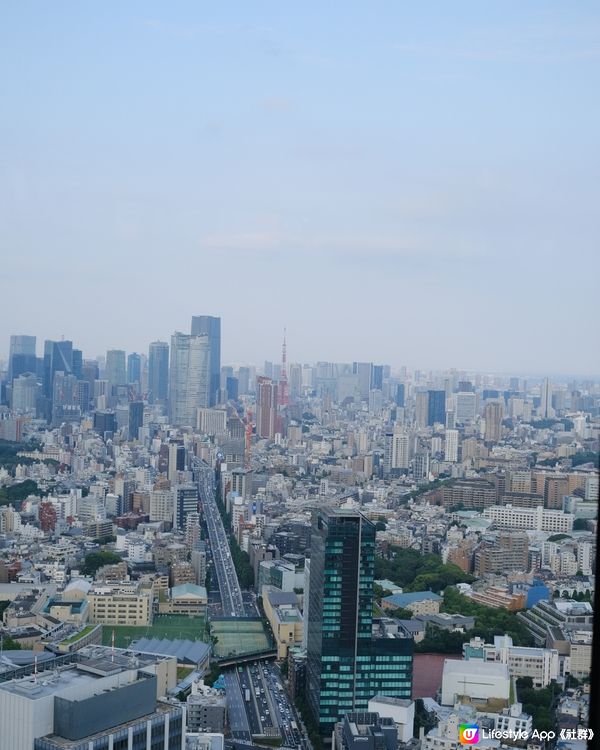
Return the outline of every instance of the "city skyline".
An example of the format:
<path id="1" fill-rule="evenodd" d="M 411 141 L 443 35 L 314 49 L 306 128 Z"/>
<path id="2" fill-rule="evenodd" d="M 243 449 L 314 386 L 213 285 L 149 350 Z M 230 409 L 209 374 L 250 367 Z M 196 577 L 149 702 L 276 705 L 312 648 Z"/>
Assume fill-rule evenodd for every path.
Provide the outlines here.
<path id="1" fill-rule="evenodd" d="M 462 3 L 430 13 L 426 8 L 383 4 L 378 13 L 356 6 L 286 9 L 268 2 L 263 8 L 200 8 L 184 2 L 175 9 L 152 3 L 73 8 L 62 4 L 35 9 L 24 3 L 2 9 L 0 52 L 5 115 L 1 123 L 0 223 L 4 249 L 4 291 L 0 305 L 0 342 L 17 328 L 51 340 L 68 336 L 92 356 L 116 346 L 130 352 L 187 327 L 188 314 L 201 306 L 226 320 L 222 361 L 258 361 L 275 358 L 286 325 L 292 361 L 364 359 L 425 368 L 454 367 L 494 371 L 600 373 L 599 356 L 587 333 L 597 320 L 597 156 L 598 104 L 588 93 L 598 89 L 598 9 L 591 4 L 526 6 Z M 568 356 L 557 357 L 555 341 L 568 341 Z"/>
<path id="2" fill-rule="evenodd" d="M 303 364 L 314 365 L 320 362 L 326 362 L 340 364 L 365 363 L 375 365 L 379 362 L 389 366 L 397 376 L 404 367 L 409 372 L 438 373 L 454 371 L 486 376 L 531 378 L 536 381 L 549 377 L 565 381 L 578 378 L 594 381 L 600 377 L 600 372 L 578 372 L 570 369 L 551 371 L 536 369 L 496 369 L 463 366 L 459 363 L 428 367 L 419 362 L 411 362 L 399 361 L 393 364 L 386 355 L 379 359 L 360 356 L 361 352 L 358 346 L 358 351 L 350 351 L 348 357 L 339 359 L 328 356 L 308 358 L 288 357 L 288 367 L 292 364 Z M 16 334 L 12 331 L 7 338 L 8 343 L 12 337 L 20 338 L 24 337 L 37 339 L 36 344 L 37 356 L 43 358 L 45 341 L 70 341 L 74 347 L 82 351 L 85 359 L 92 361 L 104 361 L 106 367 L 106 357 L 108 352 L 121 350 L 109 345 L 106 350 L 93 353 L 94 349 L 88 351 L 75 339 L 66 335 L 59 337 L 42 337 L 30 332 L 26 334 Z M 234 356 L 221 358 L 221 366 L 253 366 L 260 372 L 268 361 L 277 367 L 281 364 L 281 341 L 278 348 L 267 357 L 244 360 Z M 169 347 L 174 334 L 185 333 L 190 326 L 181 325 L 174 328 L 172 332 L 164 338 L 158 337 L 151 338 L 143 345 L 123 350 L 127 356 L 135 354 L 144 356 L 147 360 L 153 344 L 162 344 Z M 0 347 L 0 364 L 4 361 L 4 366 L 8 368 L 10 347 L 7 342 L 4 353 Z M 227 352 L 230 347 L 227 341 L 227 321 L 225 321 L 225 337 L 221 339 L 221 344 Z M 222 316 L 216 316 L 222 321 Z"/>

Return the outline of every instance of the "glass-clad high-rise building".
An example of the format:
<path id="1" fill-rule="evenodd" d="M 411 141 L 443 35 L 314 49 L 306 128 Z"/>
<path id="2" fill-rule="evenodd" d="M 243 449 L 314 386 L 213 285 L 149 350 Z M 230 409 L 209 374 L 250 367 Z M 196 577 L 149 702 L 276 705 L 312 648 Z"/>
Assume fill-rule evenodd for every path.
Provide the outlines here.
<path id="1" fill-rule="evenodd" d="M 150 404 L 166 404 L 168 395 L 169 373 L 169 345 L 165 342 L 157 341 L 151 343 L 149 347 L 148 366 L 148 400 Z"/>
<path id="2" fill-rule="evenodd" d="M 214 406 L 217 402 L 218 394 L 220 387 L 221 365 L 221 318 L 207 315 L 192 316 L 191 327 L 191 334 L 194 336 L 204 335 L 208 337 L 210 349 L 210 363 L 209 406 Z"/>
<path id="3" fill-rule="evenodd" d="M 369 700 L 377 694 L 400 698 L 411 698 L 413 640 L 401 627 L 384 632 L 381 621 L 373 618 L 373 595 L 375 540 L 375 525 L 356 511 L 321 510 L 315 515 L 311 537 L 311 570 L 308 608 L 307 701 L 323 735 L 329 734 L 334 726 L 346 713 L 367 710 Z"/>

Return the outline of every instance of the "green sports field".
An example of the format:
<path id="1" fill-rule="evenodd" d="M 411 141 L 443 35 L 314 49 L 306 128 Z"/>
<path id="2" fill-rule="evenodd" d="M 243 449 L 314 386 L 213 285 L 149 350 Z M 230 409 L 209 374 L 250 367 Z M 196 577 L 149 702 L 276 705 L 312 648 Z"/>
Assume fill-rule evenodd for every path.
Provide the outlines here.
<path id="1" fill-rule="evenodd" d="M 104 645 L 111 645 L 113 630 L 115 635 L 114 643 L 117 648 L 126 648 L 134 641 L 141 638 L 155 638 L 182 639 L 206 641 L 204 618 L 182 616 L 176 615 L 161 615 L 154 618 L 152 625 L 147 627 L 127 626 L 116 626 L 104 625 L 102 629 L 102 641 Z"/>

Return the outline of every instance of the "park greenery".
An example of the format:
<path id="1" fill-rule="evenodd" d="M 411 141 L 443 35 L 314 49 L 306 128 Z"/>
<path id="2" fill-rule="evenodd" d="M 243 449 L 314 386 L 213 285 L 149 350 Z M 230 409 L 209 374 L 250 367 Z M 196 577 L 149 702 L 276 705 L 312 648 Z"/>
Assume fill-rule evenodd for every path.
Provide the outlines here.
<path id="1" fill-rule="evenodd" d="M 588 463 L 593 463 L 596 468 L 600 468 L 600 452 L 588 451 L 582 451 L 584 452 L 579 452 L 570 457 L 571 463 L 573 468 L 580 465 Z"/>
<path id="2" fill-rule="evenodd" d="M 106 550 L 101 550 L 103 551 L 92 552 L 86 555 L 84 562 L 81 568 L 81 572 L 85 575 L 89 575 L 94 576 L 98 570 L 105 565 L 116 564 L 122 561 L 122 558 L 116 553 Z"/>
<path id="3" fill-rule="evenodd" d="M 425 591 L 429 590 L 437 593 L 441 592 L 448 586 L 463 582 L 472 582 L 474 577 L 452 564 L 444 564 L 440 556 L 435 554 L 422 555 L 418 550 L 392 547 L 388 557 L 375 557 L 375 579 L 388 579 L 403 588 L 404 592 Z"/>
<path id="4" fill-rule="evenodd" d="M 556 698 L 563 689 L 554 682 L 542 689 L 533 687 L 533 680 L 529 677 L 523 677 L 516 680 L 517 688 L 517 696 L 520 703 L 522 703 L 524 712 L 532 716 L 534 729 L 541 731 L 550 731 L 554 729 L 554 723 L 552 719 L 552 707 Z"/>
<path id="5" fill-rule="evenodd" d="M 532 639 L 526 627 L 517 617 L 517 613 L 501 607 L 493 608 L 478 603 L 460 593 L 455 587 L 448 587 L 444 592 L 444 599 L 441 610 L 451 614 L 461 614 L 465 616 L 473 616 L 475 620 L 475 627 L 463 636 L 465 641 L 476 636 L 483 638 L 487 643 L 492 642 L 495 635 L 502 634 L 510 635 L 515 646 L 528 646 L 532 644 Z"/>
<path id="6" fill-rule="evenodd" d="M 19 511 L 23 502 L 29 495 L 40 495 L 37 483 L 32 480 L 28 479 L 22 482 L 14 484 L 10 486 L 0 488 L 0 506 L 5 505 L 12 505 Z"/>

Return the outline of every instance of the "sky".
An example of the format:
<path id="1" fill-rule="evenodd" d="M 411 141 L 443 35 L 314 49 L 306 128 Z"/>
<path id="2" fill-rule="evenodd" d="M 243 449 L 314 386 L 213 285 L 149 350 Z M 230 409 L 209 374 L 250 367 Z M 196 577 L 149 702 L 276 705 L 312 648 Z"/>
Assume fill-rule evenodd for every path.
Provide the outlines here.
<path id="1" fill-rule="evenodd" d="M 39 355 L 45 339 L 70 338 L 90 358 L 113 348 L 147 352 L 148 342 L 188 330 L 193 313 L 222 316 L 222 362 L 279 361 L 283 328 L 287 329 L 288 361 L 376 361 L 398 366 L 544 374 L 599 375 L 600 182 L 600 6 L 595 2 L 251 2 L 19 2 L 0 3 L 0 355 L 7 355 L 10 334 L 37 334 Z"/>

